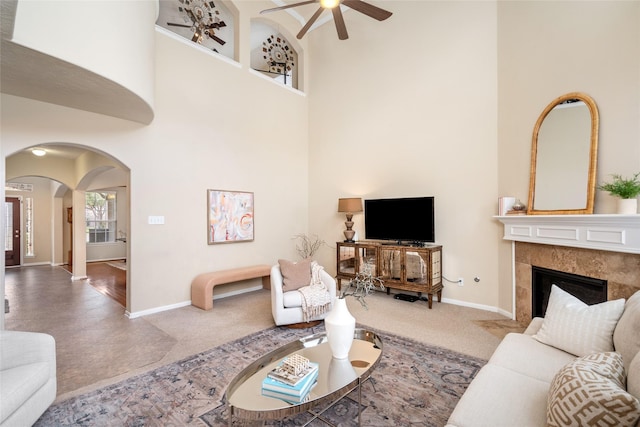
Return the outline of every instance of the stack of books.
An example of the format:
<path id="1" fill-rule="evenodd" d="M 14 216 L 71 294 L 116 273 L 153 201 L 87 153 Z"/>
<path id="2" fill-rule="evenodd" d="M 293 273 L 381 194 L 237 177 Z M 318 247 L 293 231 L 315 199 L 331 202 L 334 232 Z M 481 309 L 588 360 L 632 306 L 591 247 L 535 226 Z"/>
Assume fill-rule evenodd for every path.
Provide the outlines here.
<path id="1" fill-rule="evenodd" d="M 310 391 L 317 382 L 318 374 L 318 364 L 311 362 L 297 354 L 285 359 L 264 378 L 262 384 L 262 395 L 277 398 L 293 404 L 301 403 L 307 400 Z"/>

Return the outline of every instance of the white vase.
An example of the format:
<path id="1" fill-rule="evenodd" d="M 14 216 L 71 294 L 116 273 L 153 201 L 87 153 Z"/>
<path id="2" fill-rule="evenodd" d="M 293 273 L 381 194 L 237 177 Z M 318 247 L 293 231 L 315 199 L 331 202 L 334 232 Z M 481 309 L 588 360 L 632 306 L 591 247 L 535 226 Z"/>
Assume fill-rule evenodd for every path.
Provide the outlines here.
<path id="1" fill-rule="evenodd" d="M 337 390 L 357 379 L 357 374 L 354 368 L 348 358 L 342 359 L 332 358 L 332 359 L 329 365 L 327 377 L 327 384 L 329 385 L 330 389 Z"/>
<path id="2" fill-rule="evenodd" d="M 335 300 L 334 307 L 324 320 L 328 341 L 334 358 L 339 359 L 344 359 L 348 358 L 349 352 L 353 342 L 355 327 L 355 319 L 349 311 L 344 298 L 339 298 Z"/>
<path id="3" fill-rule="evenodd" d="M 617 214 L 637 214 L 637 198 L 630 199 L 617 199 Z"/>

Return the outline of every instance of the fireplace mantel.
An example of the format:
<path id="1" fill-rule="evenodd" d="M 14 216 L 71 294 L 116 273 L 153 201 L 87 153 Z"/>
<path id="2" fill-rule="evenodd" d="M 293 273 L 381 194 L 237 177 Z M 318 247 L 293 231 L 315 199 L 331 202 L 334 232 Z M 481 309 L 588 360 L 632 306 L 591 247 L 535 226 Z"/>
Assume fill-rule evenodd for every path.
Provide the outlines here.
<path id="1" fill-rule="evenodd" d="M 640 254 L 640 215 L 600 214 L 592 215 L 520 215 L 498 216 L 494 217 L 504 224 L 504 239 L 515 241 L 591 249 Z"/>

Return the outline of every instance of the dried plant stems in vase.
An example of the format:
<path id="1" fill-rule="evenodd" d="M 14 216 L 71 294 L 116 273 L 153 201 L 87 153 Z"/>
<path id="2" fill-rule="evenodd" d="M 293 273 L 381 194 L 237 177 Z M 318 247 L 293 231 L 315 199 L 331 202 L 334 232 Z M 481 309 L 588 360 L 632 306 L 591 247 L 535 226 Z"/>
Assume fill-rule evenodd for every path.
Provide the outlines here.
<path id="1" fill-rule="evenodd" d="M 293 239 L 298 241 L 296 244 L 296 250 L 299 256 L 303 259 L 312 258 L 315 253 L 324 245 L 326 245 L 325 241 L 321 239 L 316 235 L 308 236 L 305 234 L 296 234 Z"/>
<path id="2" fill-rule="evenodd" d="M 353 279 L 349 281 L 344 289 L 341 293 L 340 298 L 343 299 L 347 296 L 352 296 L 358 300 L 365 309 L 368 309 L 365 298 L 377 289 L 384 291 L 385 290 L 384 281 L 379 277 L 374 277 L 373 272 L 374 266 L 368 263 L 363 266 L 362 272 L 357 273 Z"/>

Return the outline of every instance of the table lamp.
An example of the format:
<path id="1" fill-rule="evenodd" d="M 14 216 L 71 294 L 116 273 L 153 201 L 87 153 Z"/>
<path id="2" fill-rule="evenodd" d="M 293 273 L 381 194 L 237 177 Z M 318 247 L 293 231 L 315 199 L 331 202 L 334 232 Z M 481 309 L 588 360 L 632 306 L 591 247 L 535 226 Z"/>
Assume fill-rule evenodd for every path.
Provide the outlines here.
<path id="1" fill-rule="evenodd" d="M 355 234 L 355 230 L 352 230 L 353 224 L 352 218 L 354 213 L 363 211 L 362 198 L 339 198 L 338 208 L 338 212 L 346 213 L 346 221 L 345 223 L 346 229 L 344 233 L 346 239 L 345 242 L 354 242 L 353 238 Z"/>

